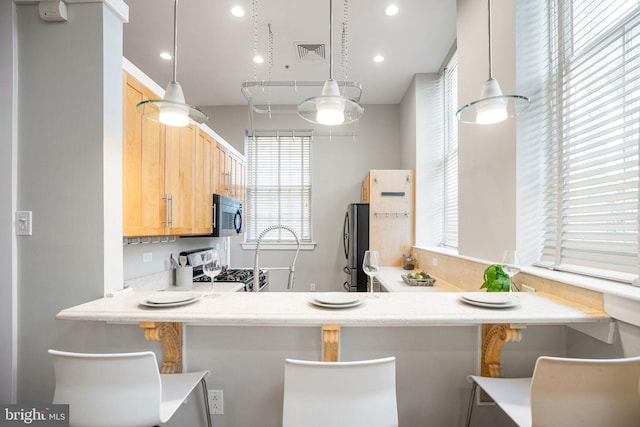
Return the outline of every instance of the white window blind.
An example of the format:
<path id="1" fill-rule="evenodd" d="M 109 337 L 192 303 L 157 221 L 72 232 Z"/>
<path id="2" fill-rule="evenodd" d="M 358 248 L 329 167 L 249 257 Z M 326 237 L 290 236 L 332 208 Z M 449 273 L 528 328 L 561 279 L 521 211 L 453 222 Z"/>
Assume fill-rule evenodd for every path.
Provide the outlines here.
<path id="1" fill-rule="evenodd" d="M 261 232 L 268 227 L 275 225 L 285 225 L 294 229 L 302 242 L 312 242 L 312 230 L 311 199 L 312 193 L 311 176 L 311 151 L 312 135 L 311 131 L 256 131 L 246 136 L 245 152 L 248 164 L 247 203 L 247 217 L 246 238 L 248 242 L 255 241 Z M 289 243 L 295 241 L 294 237 L 286 230 L 277 229 L 265 234 L 263 241 L 272 243 L 279 242 Z"/>
<path id="2" fill-rule="evenodd" d="M 546 149 L 546 197 L 543 242 L 539 264 L 556 269 L 629 282 L 637 280 L 639 271 L 638 244 L 638 214 L 640 90 L 640 11 L 637 0 L 552 0 L 550 13 L 551 67 L 551 86 L 550 90 L 552 126 L 552 138 Z"/>
<path id="3" fill-rule="evenodd" d="M 457 108 L 457 54 L 455 52 L 444 70 L 443 77 L 444 88 L 443 95 L 444 122 L 443 167 L 443 187 L 444 197 L 443 204 L 442 247 L 458 248 L 458 122 L 455 116 Z"/>

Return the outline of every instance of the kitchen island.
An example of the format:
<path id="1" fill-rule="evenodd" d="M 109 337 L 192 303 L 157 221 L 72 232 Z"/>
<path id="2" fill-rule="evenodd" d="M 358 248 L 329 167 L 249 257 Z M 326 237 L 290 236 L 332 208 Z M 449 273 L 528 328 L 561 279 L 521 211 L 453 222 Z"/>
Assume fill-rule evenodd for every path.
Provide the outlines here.
<path id="1" fill-rule="evenodd" d="M 323 360 L 334 361 L 339 359 L 340 327 L 403 327 L 426 326 L 460 326 L 483 325 L 481 373 L 490 376 L 500 376 L 500 353 L 504 342 L 520 340 L 520 330 L 528 325 L 602 324 L 609 325 L 613 322 L 604 312 L 555 298 L 531 293 L 512 293 L 515 302 L 512 307 L 497 309 L 470 305 L 461 298 L 469 294 L 450 291 L 456 288 L 442 282 L 436 286 L 430 287 L 428 292 L 381 292 L 374 295 L 353 294 L 361 303 L 352 307 L 339 309 L 320 307 L 312 302 L 320 293 L 308 292 L 274 292 L 256 293 L 234 292 L 193 292 L 200 297 L 192 303 L 175 307 L 151 308 L 140 303 L 155 292 L 135 292 L 109 298 L 103 298 L 63 310 L 57 314 L 57 319 L 136 323 L 145 329 L 145 338 L 161 341 L 165 355 L 162 371 L 166 373 L 180 372 L 182 368 L 183 325 L 234 326 L 305 326 L 322 328 Z M 387 271 L 388 276 L 393 280 L 394 271 Z M 381 277 L 384 287 L 384 281 L 386 276 L 383 272 Z"/>

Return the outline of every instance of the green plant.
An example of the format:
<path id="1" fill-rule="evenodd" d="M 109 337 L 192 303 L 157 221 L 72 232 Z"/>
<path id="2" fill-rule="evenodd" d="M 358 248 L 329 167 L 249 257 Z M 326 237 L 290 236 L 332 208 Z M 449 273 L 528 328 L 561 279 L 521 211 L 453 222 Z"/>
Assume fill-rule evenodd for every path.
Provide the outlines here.
<path id="1" fill-rule="evenodd" d="M 481 289 L 485 289 L 489 292 L 508 292 L 510 289 L 510 277 L 504 271 L 501 265 L 494 264 L 487 267 L 484 272 L 484 282 L 481 287 Z"/>

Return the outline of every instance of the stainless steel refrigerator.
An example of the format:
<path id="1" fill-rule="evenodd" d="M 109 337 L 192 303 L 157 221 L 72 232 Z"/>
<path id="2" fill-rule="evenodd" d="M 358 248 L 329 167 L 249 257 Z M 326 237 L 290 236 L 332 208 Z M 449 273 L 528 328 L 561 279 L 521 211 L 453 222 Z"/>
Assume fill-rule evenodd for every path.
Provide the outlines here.
<path id="1" fill-rule="evenodd" d="M 348 275 L 348 279 L 344 283 L 345 290 L 352 292 L 367 292 L 367 276 L 362 269 L 362 265 L 364 254 L 369 248 L 369 203 L 353 203 L 348 205 L 343 227 L 343 245 L 347 264 L 344 268 L 344 272 Z"/>

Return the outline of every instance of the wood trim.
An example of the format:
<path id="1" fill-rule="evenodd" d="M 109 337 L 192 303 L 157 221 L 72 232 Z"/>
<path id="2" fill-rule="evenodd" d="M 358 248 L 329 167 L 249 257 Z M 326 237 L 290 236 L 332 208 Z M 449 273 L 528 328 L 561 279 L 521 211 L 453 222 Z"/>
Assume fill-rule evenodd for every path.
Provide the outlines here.
<path id="1" fill-rule="evenodd" d="M 161 374 L 182 373 L 183 368 L 182 359 L 182 323 L 178 322 L 140 322 L 139 326 L 144 329 L 146 340 L 151 340 L 160 341 L 164 352 L 162 363 L 160 370 Z"/>
<path id="2" fill-rule="evenodd" d="M 323 361 L 328 362 L 337 362 L 339 359 L 340 328 L 340 324 L 324 324 L 322 327 Z"/>
<path id="3" fill-rule="evenodd" d="M 482 324 L 482 331 L 481 369 L 481 376 L 498 378 L 502 376 L 502 370 L 500 358 L 503 345 L 507 342 L 518 342 L 521 338 L 521 331 L 512 327 L 507 324 Z"/>

